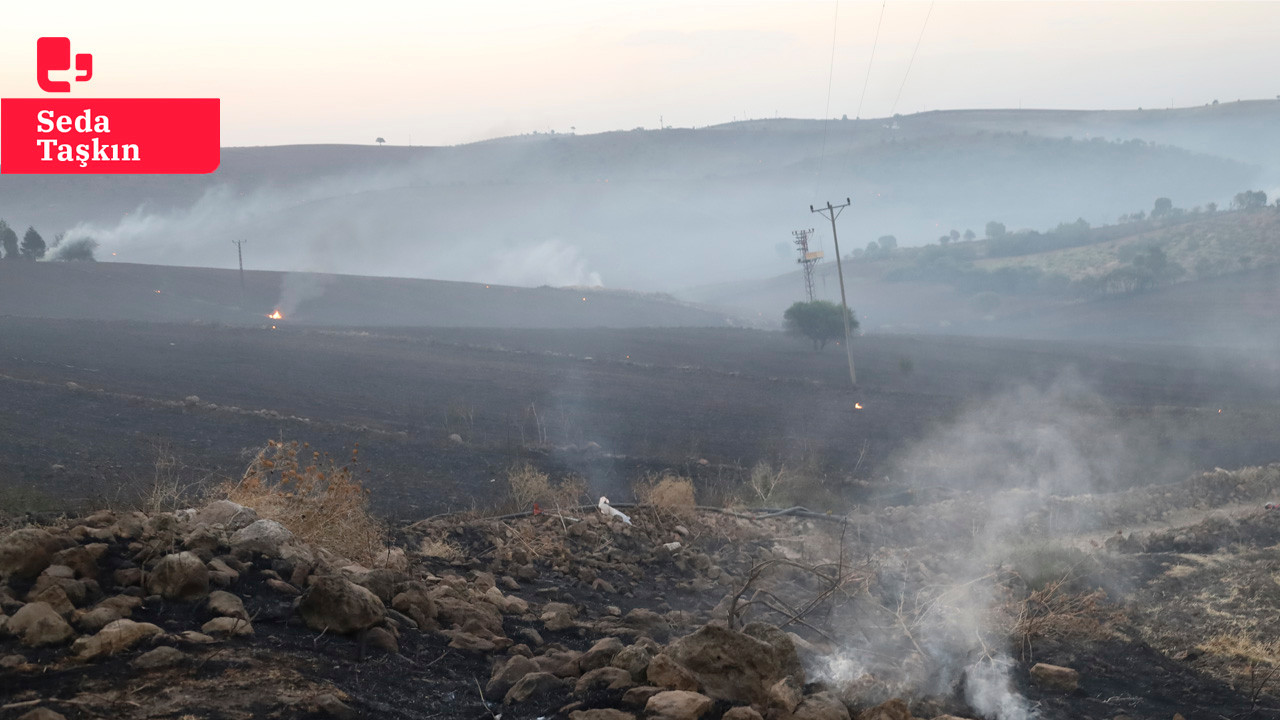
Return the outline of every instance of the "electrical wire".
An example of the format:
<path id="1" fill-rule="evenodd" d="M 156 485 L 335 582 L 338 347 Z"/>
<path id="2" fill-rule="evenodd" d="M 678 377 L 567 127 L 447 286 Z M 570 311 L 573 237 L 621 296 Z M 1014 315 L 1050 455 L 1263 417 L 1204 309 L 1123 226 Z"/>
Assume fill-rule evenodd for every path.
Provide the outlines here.
<path id="1" fill-rule="evenodd" d="M 823 117 L 823 128 L 822 145 L 819 157 L 818 171 L 815 177 L 814 199 L 817 201 L 823 174 L 828 134 L 828 128 L 833 79 L 834 75 L 834 61 L 836 46 L 838 23 L 839 0 L 836 0 L 832 24 L 833 24 L 827 94 Z"/>
<path id="2" fill-rule="evenodd" d="M 884 14 L 885 7 L 887 4 L 887 0 L 883 0 L 881 9 L 877 25 L 870 57 L 864 83 L 855 115 L 855 119 L 860 119 L 864 99 L 869 84 L 869 80 L 873 65 Z"/>
<path id="3" fill-rule="evenodd" d="M 901 84 L 891 109 L 890 118 L 895 114 L 903 91 L 917 55 L 935 3 L 931 1 L 923 23 Z"/>

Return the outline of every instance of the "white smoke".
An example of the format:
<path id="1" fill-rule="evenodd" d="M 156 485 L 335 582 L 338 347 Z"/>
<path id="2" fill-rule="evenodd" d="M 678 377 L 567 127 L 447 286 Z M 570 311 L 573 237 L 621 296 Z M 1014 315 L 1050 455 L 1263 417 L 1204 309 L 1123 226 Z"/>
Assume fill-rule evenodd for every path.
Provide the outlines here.
<path id="1" fill-rule="evenodd" d="M 600 273 L 590 270 L 586 259 L 576 247 L 557 239 L 550 239 L 534 245 L 509 248 L 493 254 L 490 276 L 495 283 L 523 286 L 580 286 L 599 287 L 603 285 Z"/>

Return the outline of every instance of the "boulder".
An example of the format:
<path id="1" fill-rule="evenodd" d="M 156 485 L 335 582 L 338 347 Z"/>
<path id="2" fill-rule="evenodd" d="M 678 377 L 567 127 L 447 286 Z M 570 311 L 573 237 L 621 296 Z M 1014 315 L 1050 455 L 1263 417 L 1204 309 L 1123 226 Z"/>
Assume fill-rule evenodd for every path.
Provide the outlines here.
<path id="1" fill-rule="evenodd" d="M 228 592 L 220 590 L 210 593 L 207 606 L 211 613 L 220 616 L 249 620 L 249 616 L 240 597 Z"/>
<path id="2" fill-rule="evenodd" d="M 618 652 L 613 658 L 610 664 L 615 667 L 627 670 L 638 684 L 648 678 L 646 672 L 652 657 L 651 651 L 643 645 L 636 644 L 627 647 Z"/>
<path id="3" fill-rule="evenodd" d="M 579 696 L 608 691 L 624 691 L 636 685 L 629 672 L 623 669 L 605 666 L 584 673 L 578 680 L 574 689 L 574 694 Z"/>
<path id="4" fill-rule="evenodd" d="M 59 543 L 48 531 L 37 528 L 23 528 L 13 532 L 0 541 L 0 575 L 32 578 L 40 574 L 51 562 L 52 555 L 59 550 Z"/>
<path id="5" fill-rule="evenodd" d="M 254 509 L 240 505 L 228 500 L 217 500 L 206 505 L 197 512 L 192 520 L 193 524 L 222 525 L 228 532 L 234 532 L 258 520 L 258 515 Z"/>
<path id="6" fill-rule="evenodd" d="M 316 712 L 320 717 L 332 718 L 334 720 L 358 720 L 359 714 L 352 708 L 340 700 L 335 694 L 326 693 L 315 696 L 312 701 Z"/>
<path id="7" fill-rule="evenodd" d="M 147 578 L 147 588 L 149 592 L 160 595 L 166 599 L 176 601 L 192 601 L 203 597 L 208 593 L 209 573 L 203 561 L 193 553 L 186 551 L 166 556 L 160 560 Z"/>
<path id="8" fill-rule="evenodd" d="M 317 578 L 302 596 L 298 606 L 298 612 L 308 626 L 315 630 L 334 632 L 344 634 L 359 632 L 383 621 L 385 612 L 382 602 L 374 593 L 341 577 L 333 576 L 323 576 Z"/>
<path id="9" fill-rule="evenodd" d="M 635 715 L 620 710 L 604 708 L 581 710 L 576 710 L 569 713 L 569 720 L 635 720 Z"/>
<path id="10" fill-rule="evenodd" d="M 900 699 L 894 698 L 859 713 L 859 720 L 912 720 L 913 717 L 906 702 Z"/>
<path id="11" fill-rule="evenodd" d="M 678 690 L 668 690 L 651 696 L 645 706 L 645 716 L 653 720 L 698 720 L 713 707 L 714 702 L 710 697 L 694 692 Z"/>
<path id="12" fill-rule="evenodd" d="M 437 614 L 437 609 L 435 603 L 425 591 L 419 588 L 411 588 L 394 596 L 392 600 L 392 608 L 412 618 L 419 628 L 425 630 L 433 625 Z"/>
<path id="13" fill-rule="evenodd" d="M 202 625 L 201 632 L 212 637 L 230 637 L 251 636 L 255 634 L 254 630 L 250 622 L 245 618 L 225 617 L 215 617 Z"/>
<path id="14" fill-rule="evenodd" d="M 646 668 L 646 678 L 650 684 L 667 689 L 690 691 L 697 691 L 700 683 L 693 673 L 673 660 L 670 656 L 664 653 L 660 653 L 652 658 Z"/>
<path id="15" fill-rule="evenodd" d="M 512 657 L 505 662 L 495 666 L 493 673 L 485 688 L 486 697 L 494 698 L 505 697 L 508 691 L 522 678 L 528 674 L 538 672 L 538 665 L 532 660 L 518 655 Z"/>
<path id="16" fill-rule="evenodd" d="M 34 647 L 39 646 L 61 644 L 75 635 L 74 631 L 64 618 L 47 603 L 41 602 L 33 602 L 25 605 L 8 618 L 7 632 L 19 638 L 23 644 Z"/>
<path id="17" fill-rule="evenodd" d="M 540 672 L 527 674 L 514 684 L 504 697 L 503 703 L 508 705 L 526 702 L 532 699 L 543 699 L 559 692 L 564 688 L 564 681 L 550 673 Z"/>
<path id="18" fill-rule="evenodd" d="M 567 629 L 575 626 L 576 609 L 567 604 L 560 602 L 550 602 L 544 606 L 540 618 L 546 630 L 551 631 L 558 631 Z"/>
<path id="19" fill-rule="evenodd" d="M 740 704 L 767 705 L 769 698 L 769 689 L 784 677 L 793 676 L 801 686 L 804 682 L 803 671 L 791 640 L 775 628 L 754 623 L 753 634 L 735 631 L 721 626 L 708 625 L 670 644 L 666 651 L 675 662 L 687 669 L 696 677 L 704 692 L 710 697 Z M 767 641 L 755 636 L 767 637 Z"/>
<path id="20" fill-rule="evenodd" d="M 229 540 L 233 552 L 239 553 L 256 552 L 269 557 L 280 557 L 285 544 L 293 542 L 294 534 L 277 521 L 266 519 L 259 519 L 236 531 Z"/>
<path id="21" fill-rule="evenodd" d="M 110 606 L 99 606 L 82 613 L 74 620 L 76 624 L 82 632 L 91 633 L 96 633 L 111 622 L 121 619 L 122 615 L 118 609 Z"/>
<path id="22" fill-rule="evenodd" d="M 610 637 L 598 641 L 579 658 L 579 667 L 581 672 L 585 673 L 600 668 L 609 666 L 614 658 L 623 648 L 622 642 L 617 638 Z"/>
<path id="23" fill-rule="evenodd" d="M 110 623 L 93 636 L 79 638 L 72 646 L 71 651 L 82 660 L 91 660 L 128 650 L 140 642 L 164 633 L 161 628 L 151 623 L 140 623 L 127 619 L 120 619 Z"/>
<path id="24" fill-rule="evenodd" d="M 727 710 L 723 715 L 721 720 L 763 720 L 762 716 L 756 710 L 749 706 L 739 706 Z"/>
<path id="25" fill-rule="evenodd" d="M 186 654 L 176 648 L 168 646 L 161 646 L 147 652 L 130 662 L 130 666 L 139 670 L 151 670 L 174 666 L 184 662 L 189 658 Z"/>
<path id="26" fill-rule="evenodd" d="M 797 707 L 792 715 L 793 720 L 850 720 L 850 716 L 847 708 L 839 699 L 829 692 L 824 691 L 809 696 Z"/>
<path id="27" fill-rule="evenodd" d="M 98 574 L 97 558 L 92 551 L 85 546 L 76 545 L 57 552 L 52 555 L 50 560 L 51 564 L 68 566 L 73 571 L 75 578 L 97 578 Z"/>
<path id="28" fill-rule="evenodd" d="M 1038 685 L 1048 690 L 1065 693 L 1073 692 L 1078 688 L 1079 678 L 1078 672 L 1070 668 L 1042 663 L 1038 663 L 1030 669 L 1031 679 Z"/>
<path id="29" fill-rule="evenodd" d="M 46 707 L 40 707 L 29 711 L 18 717 L 17 720 L 66 720 L 64 715 Z"/>

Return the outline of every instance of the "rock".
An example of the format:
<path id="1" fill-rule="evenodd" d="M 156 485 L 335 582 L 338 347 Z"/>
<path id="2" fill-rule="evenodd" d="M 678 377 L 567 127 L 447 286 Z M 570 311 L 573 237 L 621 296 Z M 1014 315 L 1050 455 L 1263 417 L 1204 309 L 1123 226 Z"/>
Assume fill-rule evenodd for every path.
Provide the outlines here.
<path id="1" fill-rule="evenodd" d="M 579 696 L 606 691 L 623 691 L 635 685 L 629 672 L 623 669 L 606 666 L 595 669 L 585 673 L 579 678 L 575 686 L 574 694 Z"/>
<path id="2" fill-rule="evenodd" d="M 129 539 L 138 538 L 142 536 L 146 529 L 146 522 L 147 518 L 145 514 L 135 511 L 121 517 L 118 517 L 115 523 L 111 528 L 110 534 L 121 539 Z"/>
<path id="3" fill-rule="evenodd" d="M 248 620 L 235 617 L 216 617 L 203 624 L 200 632 L 215 637 L 221 636 L 228 637 L 251 636 L 255 634 L 252 624 Z"/>
<path id="4" fill-rule="evenodd" d="M 199 510 L 192 519 L 193 524 L 204 524 L 210 527 L 221 524 L 228 532 L 234 532 L 258 520 L 258 516 L 255 510 L 224 499 L 211 502 Z"/>
<path id="5" fill-rule="evenodd" d="M 359 632 L 383 621 L 385 614 L 383 603 L 374 593 L 343 578 L 335 576 L 320 576 L 302 596 L 297 609 L 306 624 L 314 630 L 335 632 L 345 634 Z"/>
<path id="6" fill-rule="evenodd" d="M 213 637 L 199 632 L 189 630 L 181 632 L 177 637 L 180 641 L 188 644 L 197 645 L 211 644 L 217 642 Z"/>
<path id="7" fill-rule="evenodd" d="M 453 433 L 448 436 L 448 440 L 452 443 L 458 445 L 463 444 L 463 438 L 458 433 Z"/>
<path id="8" fill-rule="evenodd" d="M 788 675 L 794 676 L 799 684 L 803 685 L 804 675 L 793 645 L 783 632 L 769 626 L 752 628 L 756 634 L 769 637 L 772 642 L 767 642 L 749 634 L 714 625 L 706 625 L 695 632 L 670 644 L 666 652 L 674 661 L 692 673 L 708 696 L 740 704 L 744 703 L 763 706 L 769 701 L 769 688 Z M 774 634 L 762 628 L 772 628 Z M 654 672 L 651 662 L 649 673 Z"/>
<path id="9" fill-rule="evenodd" d="M 186 551 L 168 555 L 161 559 L 147 578 L 147 588 L 149 592 L 160 595 L 166 599 L 177 601 L 192 601 L 203 597 L 208 593 L 209 573 L 203 561 L 193 553 Z"/>
<path id="10" fill-rule="evenodd" d="M 395 635 L 391 631 L 379 626 L 375 626 L 365 631 L 361 637 L 361 642 L 366 646 L 382 650 L 388 653 L 396 654 L 399 653 L 399 645 Z"/>
<path id="11" fill-rule="evenodd" d="M 130 662 L 130 666 L 139 670 L 150 670 L 171 667 L 185 662 L 188 658 L 186 654 L 176 648 L 169 646 L 161 646 L 147 652 Z"/>
<path id="12" fill-rule="evenodd" d="M 699 682 L 692 672 L 677 663 L 668 655 L 661 653 L 652 658 L 646 667 L 646 677 L 649 683 L 666 689 L 697 691 L 699 687 Z"/>
<path id="13" fill-rule="evenodd" d="M 219 590 L 210 593 L 207 606 L 210 612 L 220 616 L 249 620 L 249 616 L 240 597 L 228 592 Z"/>
<path id="14" fill-rule="evenodd" d="M 1049 690 L 1066 693 L 1072 692 L 1078 688 L 1079 675 L 1077 671 L 1069 668 L 1042 663 L 1038 663 L 1030 669 L 1031 679 L 1037 684 Z"/>
<path id="15" fill-rule="evenodd" d="M 121 618 L 121 613 L 116 608 L 109 606 L 98 606 L 79 615 L 75 622 L 82 632 L 95 633 L 110 623 Z"/>
<path id="16" fill-rule="evenodd" d="M 614 709 L 598 708 L 600 709 L 580 710 L 576 710 L 569 713 L 569 720 L 635 720 L 635 715 L 619 710 Z"/>
<path id="17" fill-rule="evenodd" d="M 584 673 L 610 665 L 615 656 L 623 649 L 623 644 L 619 639 L 611 637 L 598 641 L 579 658 L 579 669 Z"/>
<path id="18" fill-rule="evenodd" d="M 647 647 L 636 644 L 627 647 L 618 652 L 613 658 L 610 664 L 615 667 L 627 670 L 637 683 L 644 681 L 647 676 L 646 672 L 653 655 Z"/>
<path id="19" fill-rule="evenodd" d="M 392 607 L 396 610 L 403 613 L 411 618 L 417 623 L 418 627 L 425 630 L 433 625 L 437 614 L 437 609 L 435 603 L 425 591 L 419 588 L 412 588 L 394 596 L 392 600 Z"/>
<path id="20" fill-rule="evenodd" d="M 436 615 L 442 625 L 453 625 L 474 634 L 497 638 L 504 637 L 502 615 L 494 606 L 486 602 L 469 602 L 454 595 L 442 594 L 435 597 Z"/>
<path id="21" fill-rule="evenodd" d="M 128 650 L 140 642 L 164 633 L 160 627 L 150 623 L 140 623 L 127 619 L 120 619 L 109 624 L 93 636 L 79 638 L 72 646 L 71 651 L 82 660 L 90 660 Z"/>
<path id="22" fill-rule="evenodd" d="M 622 699 L 622 703 L 629 707 L 636 707 L 643 708 L 651 697 L 665 690 L 662 688 L 648 685 L 644 685 L 631 688 L 625 692 Z"/>
<path id="23" fill-rule="evenodd" d="M 128 568 L 121 568 L 114 571 L 112 577 L 116 584 L 124 587 L 133 586 L 140 586 L 142 583 L 142 572 L 141 568 L 133 567 Z"/>
<path id="24" fill-rule="evenodd" d="M 64 715 L 45 707 L 41 707 L 32 710 L 18 717 L 17 720 L 66 720 Z"/>
<path id="25" fill-rule="evenodd" d="M 278 522 L 267 519 L 259 519 L 236 531 L 230 539 L 231 548 L 236 554 L 251 552 L 257 552 L 268 557 L 280 557 L 284 544 L 293 542 L 294 534 Z"/>
<path id="26" fill-rule="evenodd" d="M 538 666 L 533 660 L 517 655 L 510 658 L 504 663 L 495 666 L 494 671 L 485 688 L 486 697 L 494 698 L 505 697 L 508 691 L 522 678 L 528 674 L 538 672 Z"/>
<path id="27" fill-rule="evenodd" d="M 39 528 L 23 528 L 13 532 L 0 541 L 0 575 L 28 578 L 36 577 L 50 564 L 52 555 L 59 550 L 57 540 L 47 531 Z"/>
<path id="28" fill-rule="evenodd" d="M 20 654 L 11 654 L 0 657 L 0 669 L 12 669 L 20 666 L 26 663 L 27 661 L 26 657 Z"/>
<path id="29" fill-rule="evenodd" d="M 61 586 L 54 584 L 49 584 L 42 588 L 38 584 L 28 596 L 28 602 L 41 602 L 47 604 L 65 618 L 69 618 L 75 610 L 75 606 L 68 597 L 67 593 Z"/>
<path id="30" fill-rule="evenodd" d="M 97 578 L 98 574 L 97 558 L 86 546 L 77 545 L 61 550 L 53 554 L 50 560 L 51 564 L 62 565 L 72 569 L 75 578 Z"/>
<path id="31" fill-rule="evenodd" d="M 46 602 L 33 602 L 25 605 L 8 619 L 7 632 L 19 638 L 24 645 L 33 647 L 60 644 L 74 636 L 74 631 L 64 618 Z"/>
<path id="32" fill-rule="evenodd" d="M 525 675 L 511 687 L 504 697 L 503 703 L 508 705 L 526 702 L 535 698 L 541 699 L 561 691 L 564 686 L 564 681 L 549 673 L 543 672 L 533 672 Z"/>
<path id="33" fill-rule="evenodd" d="M 282 594 L 293 596 L 301 595 L 301 591 L 296 587 L 289 583 L 279 579 L 269 578 L 265 583 L 273 590 Z"/>
<path id="34" fill-rule="evenodd" d="M 493 640 L 480 637 L 472 633 L 460 630 L 448 630 L 443 633 L 450 638 L 449 648 L 486 653 L 495 651 L 498 647 Z"/>
<path id="35" fill-rule="evenodd" d="M 649 698 L 645 706 L 645 716 L 653 720 L 697 720 L 713 706 L 714 702 L 710 697 L 694 692 L 679 690 L 669 690 L 655 694 Z"/>
<path id="36" fill-rule="evenodd" d="M 544 606 L 540 618 L 546 630 L 551 631 L 558 631 L 567 629 L 575 626 L 576 610 L 568 604 L 559 602 L 551 602 Z"/>
<path id="37" fill-rule="evenodd" d="M 394 588 L 406 579 L 405 573 L 386 568 L 377 568 L 360 574 L 350 579 L 355 583 L 368 589 L 376 595 L 385 603 L 391 603 L 395 595 Z"/>
<path id="38" fill-rule="evenodd" d="M 359 714 L 333 694 L 326 693 L 316 696 L 312 701 L 316 713 L 323 717 L 334 718 L 334 720 L 358 720 Z"/>
<path id="39" fill-rule="evenodd" d="M 730 709 L 722 715 L 722 720 L 763 720 L 762 716 L 754 709 L 749 706 L 739 706 Z"/>
<path id="40" fill-rule="evenodd" d="M 143 600 L 139 597 L 127 595 L 117 595 L 103 600 L 98 603 L 96 608 L 107 607 L 114 609 L 123 617 L 130 615 L 133 610 L 143 605 Z"/>
<path id="41" fill-rule="evenodd" d="M 803 689 L 793 677 L 789 676 L 776 682 L 769 690 L 769 705 L 781 709 L 787 713 L 793 713 L 803 698 Z"/>
<path id="42" fill-rule="evenodd" d="M 912 715 L 906 702 L 895 698 L 864 711 L 859 714 L 859 720 L 912 720 Z"/>
<path id="43" fill-rule="evenodd" d="M 793 720 L 851 720 L 847 707 L 842 702 L 829 692 L 824 691 L 809 696 L 797 707 L 792 715 Z"/>

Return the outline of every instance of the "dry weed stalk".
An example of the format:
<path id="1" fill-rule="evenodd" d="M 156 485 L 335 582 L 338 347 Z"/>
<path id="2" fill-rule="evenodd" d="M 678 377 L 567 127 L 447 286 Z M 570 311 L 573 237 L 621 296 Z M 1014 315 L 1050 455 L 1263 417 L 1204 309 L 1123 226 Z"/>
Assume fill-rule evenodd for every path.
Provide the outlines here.
<path id="1" fill-rule="evenodd" d="M 359 447 L 354 447 L 349 464 L 340 466 L 326 453 L 311 451 L 309 459 L 304 456 L 310 445 L 272 440 L 252 460 L 240 481 L 223 487 L 229 500 L 255 509 L 260 517 L 278 521 L 304 541 L 321 546 L 352 560 L 368 562 L 384 549 L 384 527 L 367 511 L 368 491 L 362 487 L 352 467 L 357 466 Z"/>
<path id="2" fill-rule="evenodd" d="M 562 478 L 558 483 L 552 483 L 550 476 L 527 462 L 513 466 L 508 472 L 507 477 L 511 500 L 516 510 L 527 510 L 536 502 L 544 504 L 549 507 L 575 507 L 579 505 L 586 493 L 586 483 L 577 477 Z"/>
<path id="3" fill-rule="evenodd" d="M 1073 578 L 1073 571 L 1049 582 L 1042 588 L 1031 592 L 1025 600 L 1020 603 L 1012 631 L 1019 641 L 1023 661 L 1033 662 L 1033 640 L 1037 638 L 1052 638 L 1070 635 L 1087 636 L 1096 636 L 1102 633 L 1109 614 L 1101 608 L 1107 594 L 1100 589 L 1085 593 L 1072 593 L 1065 588 Z"/>
<path id="4" fill-rule="evenodd" d="M 659 525 L 684 523 L 690 525 L 697 515 L 697 504 L 692 479 L 667 473 L 659 475 L 650 473 L 632 486 L 638 505 L 651 511 L 655 520 Z"/>

